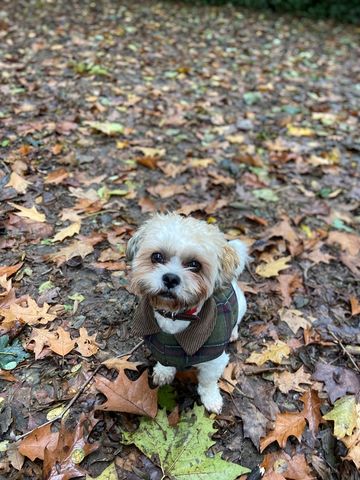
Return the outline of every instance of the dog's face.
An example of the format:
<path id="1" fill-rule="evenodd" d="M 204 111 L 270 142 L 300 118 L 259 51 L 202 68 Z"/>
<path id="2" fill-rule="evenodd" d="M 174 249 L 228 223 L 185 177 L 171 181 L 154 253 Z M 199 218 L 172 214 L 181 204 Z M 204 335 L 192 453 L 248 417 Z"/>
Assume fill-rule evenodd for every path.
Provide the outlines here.
<path id="1" fill-rule="evenodd" d="M 127 252 L 128 258 L 132 261 L 131 288 L 133 292 L 140 296 L 146 296 L 154 308 L 170 311 L 177 311 L 181 309 L 194 307 L 209 298 L 215 289 L 231 281 L 238 266 L 239 260 L 237 253 L 226 241 L 222 232 L 216 227 L 190 217 L 186 218 L 175 214 L 157 214 L 147 221 L 135 234 L 129 242 Z"/>

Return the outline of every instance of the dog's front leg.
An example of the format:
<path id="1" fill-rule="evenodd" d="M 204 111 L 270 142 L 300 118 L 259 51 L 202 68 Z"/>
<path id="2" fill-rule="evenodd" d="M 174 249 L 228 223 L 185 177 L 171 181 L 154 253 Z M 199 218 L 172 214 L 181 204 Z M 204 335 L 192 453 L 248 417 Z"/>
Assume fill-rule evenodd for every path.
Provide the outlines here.
<path id="1" fill-rule="evenodd" d="M 153 381 L 155 384 L 160 386 L 172 383 L 175 377 L 176 372 L 176 368 L 175 367 L 167 366 L 162 365 L 160 362 L 157 362 L 153 370 Z"/>
<path id="2" fill-rule="evenodd" d="M 229 356 L 227 353 L 223 352 L 221 356 L 211 361 L 196 365 L 198 372 L 198 393 L 204 406 L 209 412 L 220 413 L 223 405 L 223 401 L 218 384 L 218 381 L 222 374 L 229 360 Z"/>

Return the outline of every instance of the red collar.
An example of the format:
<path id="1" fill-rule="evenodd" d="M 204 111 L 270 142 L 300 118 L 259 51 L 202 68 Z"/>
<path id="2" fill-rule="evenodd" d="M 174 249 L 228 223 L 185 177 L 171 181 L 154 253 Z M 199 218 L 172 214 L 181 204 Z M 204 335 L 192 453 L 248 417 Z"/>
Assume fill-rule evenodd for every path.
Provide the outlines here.
<path id="1" fill-rule="evenodd" d="M 194 320 L 199 319 L 199 316 L 194 313 L 197 311 L 197 307 L 193 307 L 192 309 L 187 310 L 184 312 L 174 313 L 176 312 L 170 312 L 162 310 L 157 310 L 157 311 L 161 316 L 172 319 L 173 320 L 179 320 L 190 321 Z"/>

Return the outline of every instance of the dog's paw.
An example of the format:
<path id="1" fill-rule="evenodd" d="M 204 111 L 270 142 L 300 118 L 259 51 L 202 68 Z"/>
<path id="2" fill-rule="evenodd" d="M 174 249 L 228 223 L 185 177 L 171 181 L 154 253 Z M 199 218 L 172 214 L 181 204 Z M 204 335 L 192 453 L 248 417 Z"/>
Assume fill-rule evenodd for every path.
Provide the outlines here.
<path id="1" fill-rule="evenodd" d="M 219 389 L 217 385 L 210 385 L 206 387 L 199 385 L 198 390 L 200 397 L 202 403 L 207 411 L 215 413 L 220 415 L 223 405 L 223 400 Z"/>
<path id="2" fill-rule="evenodd" d="M 165 366 L 159 363 L 157 363 L 154 368 L 153 371 L 153 376 L 152 376 L 154 384 L 158 386 L 161 386 L 172 383 L 174 379 L 176 372 L 176 368 L 174 367 L 169 366 Z"/>
<path id="3" fill-rule="evenodd" d="M 231 334 L 230 341 L 230 342 L 234 342 L 238 340 L 239 334 L 238 329 L 238 325 L 236 325 L 233 329 Z"/>

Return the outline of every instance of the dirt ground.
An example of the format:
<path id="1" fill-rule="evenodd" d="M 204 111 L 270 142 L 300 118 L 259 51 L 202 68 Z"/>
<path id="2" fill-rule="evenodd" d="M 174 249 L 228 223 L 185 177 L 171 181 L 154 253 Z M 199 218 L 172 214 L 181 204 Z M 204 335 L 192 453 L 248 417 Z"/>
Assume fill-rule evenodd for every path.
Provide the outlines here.
<path id="1" fill-rule="evenodd" d="M 226 395 L 224 411 L 216 420 L 215 452 L 222 452 L 224 458 L 252 469 L 262 462 L 264 453 L 259 453 L 259 439 L 267 434 L 278 413 L 301 411 L 300 389 L 281 392 L 272 375 L 286 370 L 293 373 L 301 367 L 313 375 L 320 363 L 349 371 L 358 378 L 360 338 L 359 311 L 359 173 L 360 35 L 359 27 L 260 13 L 229 7 L 204 7 L 176 2 L 2 0 L 0 12 L 0 156 L 0 266 L 22 264 L 10 284 L 1 283 L 0 307 L 7 310 L 14 301 L 23 306 L 31 299 L 56 311 L 57 317 L 44 328 L 53 331 L 61 327 L 77 339 L 81 327 L 91 336 L 96 334 L 97 352 L 87 357 L 75 350 L 63 356 L 45 346 L 34 356 L 33 324 L 18 320 L 7 329 L 1 324 L 1 333 L 19 339 L 29 356 L 0 381 L 3 400 L 0 421 L 2 440 L 13 440 L 45 422 L 49 411 L 70 401 L 102 360 L 127 352 L 140 341 L 131 335 L 131 319 L 138 300 L 128 292 L 124 251 L 131 233 L 154 211 L 179 211 L 217 224 L 231 238 L 241 238 L 249 244 L 252 261 L 240 279 L 249 304 L 238 341 L 231 346 L 231 363 L 242 367 L 235 376 L 238 388 Z M 102 445 L 81 463 L 86 474 L 96 477 L 115 458 L 119 478 L 162 478 L 156 463 L 120 444 L 121 429 L 138 423 L 135 415 L 98 411 L 98 421 L 90 437 Z M 311 471 L 308 478 L 356 479 L 360 477 L 344 443 L 333 436 L 333 423 L 323 421 L 315 436 L 307 428 L 300 442 L 292 435 L 283 452 L 304 455 Z M 2 454 L 0 479 L 42 479 L 42 461 L 26 459 L 19 470 L 13 455 Z M 285 361 L 250 368 L 249 355 L 280 339 L 290 346 L 292 353 Z M 73 420 L 82 412 L 90 412 L 105 399 L 93 387 L 84 390 L 70 410 Z M 175 383 L 180 411 L 191 408 L 198 399 L 195 385 L 180 378 Z M 331 389 L 312 376 L 311 384 L 322 400 L 322 415 L 332 409 Z M 46 222 L 18 215 L 17 206 L 34 207 L 46 216 Z M 73 223 L 81 225 L 74 237 L 51 241 L 56 233 Z M 287 257 L 287 264 L 267 275 L 257 268 Z M 244 426 L 246 416 L 262 415 L 256 432 Z M 153 365 L 149 353 L 143 346 L 132 358 Z M 52 256 L 76 240 L 80 243 L 58 258 Z M 358 395 L 359 391 L 343 384 L 343 394 Z M 273 442 L 264 454 L 279 452 L 279 446 Z M 110 379 L 117 375 L 103 366 L 102 373 Z M 283 320 L 290 309 L 294 323 Z M 133 458 L 133 465 L 125 464 L 125 458 Z"/>

